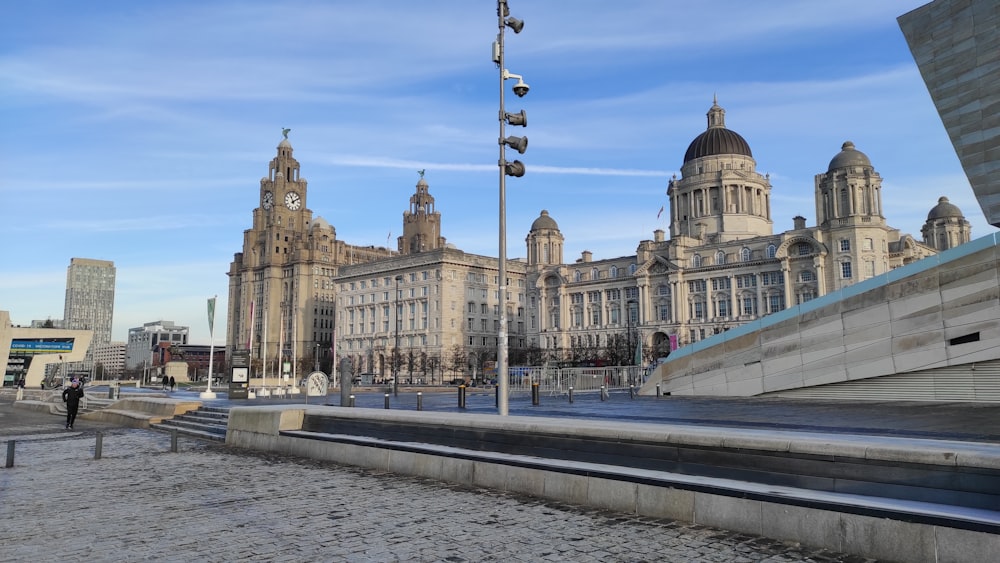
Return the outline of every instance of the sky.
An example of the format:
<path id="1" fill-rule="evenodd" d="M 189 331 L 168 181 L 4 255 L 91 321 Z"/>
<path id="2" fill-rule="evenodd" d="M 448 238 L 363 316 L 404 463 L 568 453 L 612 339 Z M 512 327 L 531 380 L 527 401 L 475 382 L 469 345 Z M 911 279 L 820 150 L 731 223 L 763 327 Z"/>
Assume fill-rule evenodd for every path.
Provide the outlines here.
<path id="1" fill-rule="evenodd" d="M 0 177 L 0 310 L 9 310 L 14 325 L 63 316 L 66 270 L 72 257 L 112 260 L 118 269 L 112 339 L 126 340 L 128 328 L 163 319 L 191 327 L 191 343 L 209 344 L 206 299 L 219 296 L 213 341 L 224 344 L 229 266 L 259 202 L 259 186 L 286 128 L 309 189 L 308 208 L 335 227 L 339 238 L 353 244 L 394 245 L 420 170 L 424 169 L 448 242 L 469 253 L 498 255 L 498 134 L 499 72 L 490 54 L 498 29 L 494 0 L 378 1 L 107 1 L 41 0 L 8 4 L 0 37 L 0 151 L 4 172 Z M 883 207 L 888 224 L 918 238 L 928 212 L 942 195 L 961 208 L 978 238 L 994 231 L 983 216 L 895 20 L 926 0 L 816 2 L 812 1 L 510 0 L 510 14 L 526 23 L 521 33 L 505 32 L 505 67 L 530 85 L 529 95 L 517 99 L 506 82 L 506 111 L 527 111 L 527 128 L 508 127 L 507 134 L 530 138 L 526 154 L 507 153 L 525 163 L 527 174 L 507 181 L 507 254 L 512 258 L 524 256 L 524 237 L 540 210 L 547 209 L 566 237 L 564 259 L 571 263 L 586 249 L 597 259 L 634 254 L 638 242 L 669 226 L 665 190 L 689 143 L 705 129 L 713 96 L 726 111 L 726 126 L 748 140 L 760 173 L 770 173 L 774 232 L 790 230 L 797 214 L 815 225 L 814 182 L 848 139 L 867 155 L 883 179 Z"/>

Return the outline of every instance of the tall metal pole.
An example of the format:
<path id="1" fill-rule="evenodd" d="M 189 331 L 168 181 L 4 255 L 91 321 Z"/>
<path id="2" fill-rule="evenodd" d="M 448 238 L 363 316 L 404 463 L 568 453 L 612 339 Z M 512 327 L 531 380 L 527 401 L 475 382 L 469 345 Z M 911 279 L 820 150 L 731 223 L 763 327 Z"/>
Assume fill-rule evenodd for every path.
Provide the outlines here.
<path id="1" fill-rule="evenodd" d="M 507 416 L 509 411 L 508 396 L 509 385 L 507 363 L 508 346 L 507 337 L 506 268 L 506 164 L 504 138 L 505 140 L 505 100 L 504 89 L 505 85 L 504 38 L 505 25 L 504 16 L 506 0 L 498 0 L 497 4 L 498 24 L 499 28 L 497 40 L 498 44 L 499 85 L 499 247 L 498 269 L 499 273 L 498 285 L 499 289 L 500 319 L 497 345 L 498 415 Z"/>
<path id="2" fill-rule="evenodd" d="M 394 396 L 398 396 L 398 384 L 399 376 L 398 372 L 399 354 L 400 338 L 399 334 L 400 326 L 399 284 L 402 279 L 401 275 L 395 276 L 395 288 L 396 292 L 395 307 L 395 345 L 392 358 L 393 388 L 393 392 Z"/>

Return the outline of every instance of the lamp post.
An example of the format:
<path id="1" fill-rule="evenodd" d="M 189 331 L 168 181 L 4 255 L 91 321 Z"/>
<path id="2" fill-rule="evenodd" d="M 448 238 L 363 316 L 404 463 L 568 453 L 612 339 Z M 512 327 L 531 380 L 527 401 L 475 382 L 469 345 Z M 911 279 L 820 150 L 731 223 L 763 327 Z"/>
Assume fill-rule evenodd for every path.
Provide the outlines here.
<path id="1" fill-rule="evenodd" d="M 393 392 L 394 396 L 398 396 L 398 372 L 399 354 L 400 338 L 399 334 L 400 326 L 400 308 L 399 299 L 400 295 L 399 284 L 403 279 L 403 275 L 396 275 L 395 278 L 396 285 L 395 289 L 396 293 L 395 306 L 395 333 L 394 337 L 395 343 L 392 358 Z"/>
<path id="2" fill-rule="evenodd" d="M 508 359 L 507 322 L 506 237 L 506 176 L 520 177 L 524 175 L 525 169 L 521 161 L 508 162 L 506 158 L 506 147 L 510 146 L 522 154 L 526 151 L 528 141 L 527 137 L 505 137 L 505 125 L 526 126 L 527 119 L 523 109 L 517 114 L 506 113 L 505 108 L 504 86 L 507 79 L 517 78 L 517 83 L 511 88 L 518 97 L 522 97 L 528 93 L 529 88 L 520 75 L 510 73 L 505 67 L 504 56 L 504 42 L 505 28 L 510 27 L 517 35 L 523 28 L 525 22 L 509 16 L 509 8 L 506 0 L 497 0 L 498 25 L 499 29 L 496 41 L 493 46 L 493 61 L 499 66 L 499 91 L 499 226 L 498 293 L 500 309 L 500 319 L 497 346 L 498 414 L 502 416 L 508 415 L 508 394 L 509 382 L 507 365 Z"/>
<path id="3" fill-rule="evenodd" d="M 631 299 L 626 301 L 627 328 L 626 343 L 626 354 L 631 355 L 634 349 L 633 346 L 633 316 L 632 318 L 633 305 L 637 302 Z M 627 356 L 626 364 L 631 364 L 632 357 Z"/>
<path id="4" fill-rule="evenodd" d="M 319 358 L 320 344 L 316 342 L 315 346 L 314 361 L 314 371 L 320 371 L 320 363 Z"/>

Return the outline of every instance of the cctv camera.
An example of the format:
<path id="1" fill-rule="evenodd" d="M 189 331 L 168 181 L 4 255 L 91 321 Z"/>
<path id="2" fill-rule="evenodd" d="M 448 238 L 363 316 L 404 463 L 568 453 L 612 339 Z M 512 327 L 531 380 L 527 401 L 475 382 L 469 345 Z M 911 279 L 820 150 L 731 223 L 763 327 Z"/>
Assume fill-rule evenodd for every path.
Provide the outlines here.
<path id="1" fill-rule="evenodd" d="M 512 88 L 513 92 L 519 97 L 524 97 L 529 91 L 529 85 L 519 80 Z"/>

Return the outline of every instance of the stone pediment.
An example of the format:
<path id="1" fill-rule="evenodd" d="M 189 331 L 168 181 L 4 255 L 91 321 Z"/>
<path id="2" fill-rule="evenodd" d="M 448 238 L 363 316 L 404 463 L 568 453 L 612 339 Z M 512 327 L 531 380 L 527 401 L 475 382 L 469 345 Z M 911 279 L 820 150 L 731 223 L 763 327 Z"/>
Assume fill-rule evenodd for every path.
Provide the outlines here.
<path id="1" fill-rule="evenodd" d="M 677 265 L 661 256 L 655 256 L 639 267 L 636 272 L 635 276 L 649 276 L 662 275 L 677 271 L 680 269 Z"/>

